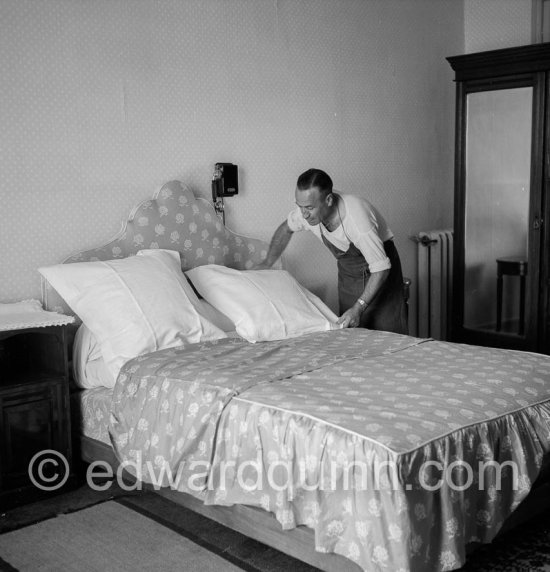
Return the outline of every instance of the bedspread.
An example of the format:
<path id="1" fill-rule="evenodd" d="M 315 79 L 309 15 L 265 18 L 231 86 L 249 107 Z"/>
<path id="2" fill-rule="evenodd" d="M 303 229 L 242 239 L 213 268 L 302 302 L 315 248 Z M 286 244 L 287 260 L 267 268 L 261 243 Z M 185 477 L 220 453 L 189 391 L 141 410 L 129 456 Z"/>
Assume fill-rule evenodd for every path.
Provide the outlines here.
<path id="1" fill-rule="evenodd" d="M 317 550 L 339 552 L 369 570 L 453 570 L 464 563 L 466 543 L 490 541 L 530 489 L 550 448 L 550 359 L 541 355 L 438 342 L 367 330 L 339 330 L 286 341 L 250 344 L 234 339 L 157 352 L 131 360 L 124 367 L 115 387 L 110 432 L 118 457 L 143 480 L 189 492 L 212 504 L 248 503 L 272 511 L 285 529 L 304 524 L 314 529 Z"/>
<path id="2" fill-rule="evenodd" d="M 204 490 L 220 416 L 224 408 L 233 397 L 258 384 L 264 385 L 341 361 L 396 351 L 401 348 L 420 343 L 420 339 L 397 335 L 380 334 L 370 336 L 369 341 L 345 332 L 335 336 L 327 332 L 283 341 L 250 344 L 239 338 L 229 338 L 159 351 L 130 360 L 122 369 L 114 389 L 110 433 L 116 450 L 132 470 L 138 461 L 144 470 L 140 477 L 149 482 L 163 486 L 174 486 L 174 479 L 178 479 L 177 488 L 190 491 L 188 480 L 192 479 L 192 491 Z M 207 469 L 201 478 L 201 469 Z"/>

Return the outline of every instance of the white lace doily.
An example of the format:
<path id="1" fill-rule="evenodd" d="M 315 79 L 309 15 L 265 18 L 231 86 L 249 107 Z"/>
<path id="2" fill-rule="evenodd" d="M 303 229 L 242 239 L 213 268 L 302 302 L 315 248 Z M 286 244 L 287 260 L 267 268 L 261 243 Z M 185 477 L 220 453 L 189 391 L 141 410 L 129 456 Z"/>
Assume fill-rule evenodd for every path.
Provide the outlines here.
<path id="1" fill-rule="evenodd" d="M 75 317 L 44 310 L 38 300 L 31 299 L 13 303 L 0 303 L 0 331 L 52 326 L 69 324 L 74 322 Z"/>

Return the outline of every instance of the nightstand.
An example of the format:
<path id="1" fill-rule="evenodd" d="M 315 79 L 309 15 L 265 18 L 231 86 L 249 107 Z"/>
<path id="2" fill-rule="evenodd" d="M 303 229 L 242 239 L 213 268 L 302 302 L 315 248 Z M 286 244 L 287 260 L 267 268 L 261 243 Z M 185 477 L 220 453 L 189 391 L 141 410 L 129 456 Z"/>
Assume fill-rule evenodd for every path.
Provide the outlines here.
<path id="1" fill-rule="evenodd" d="M 73 478 L 70 421 L 69 377 L 67 339 L 67 324 L 0 330 L 0 509 L 27 502 L 62 490 Z"/>

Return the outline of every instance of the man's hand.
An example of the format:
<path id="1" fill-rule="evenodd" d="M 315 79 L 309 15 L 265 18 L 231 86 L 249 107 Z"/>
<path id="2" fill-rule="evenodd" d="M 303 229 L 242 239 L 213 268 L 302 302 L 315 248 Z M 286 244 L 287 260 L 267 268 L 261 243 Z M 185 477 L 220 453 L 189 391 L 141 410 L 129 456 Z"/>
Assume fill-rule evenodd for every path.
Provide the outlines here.
<path id="1" fill-rule="evenodd" d="M 343 328 L 354 327 L 358 327 L 360 322 L 360 318 L 362 313 L 362 309 L 359 305 L 359 308 L 355 307 L 358 305 L 354 305 L 343 313 L 336 323 L 342 325 Z"/>

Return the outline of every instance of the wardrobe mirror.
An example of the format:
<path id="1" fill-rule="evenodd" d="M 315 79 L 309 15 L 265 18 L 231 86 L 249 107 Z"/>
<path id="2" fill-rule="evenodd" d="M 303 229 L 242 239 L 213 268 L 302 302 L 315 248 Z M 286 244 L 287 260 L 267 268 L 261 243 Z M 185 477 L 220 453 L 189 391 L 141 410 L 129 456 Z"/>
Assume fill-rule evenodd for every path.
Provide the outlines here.
<path id="1" fill-rule="evenodd" d="M 472 329 L 523 337 L 525 331 L 526 277 L 529 270 L 528 249 L 533 90 L 531 86 L 468 93 L 466 102 L 467 126 L 465 146 L 464 295 L 464 327 Z"/>

